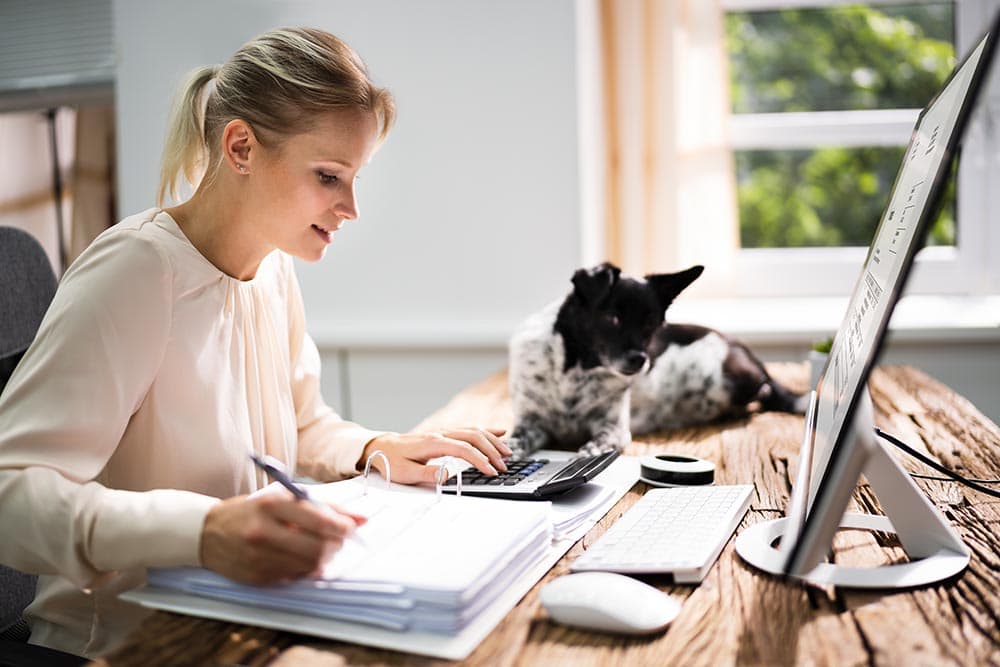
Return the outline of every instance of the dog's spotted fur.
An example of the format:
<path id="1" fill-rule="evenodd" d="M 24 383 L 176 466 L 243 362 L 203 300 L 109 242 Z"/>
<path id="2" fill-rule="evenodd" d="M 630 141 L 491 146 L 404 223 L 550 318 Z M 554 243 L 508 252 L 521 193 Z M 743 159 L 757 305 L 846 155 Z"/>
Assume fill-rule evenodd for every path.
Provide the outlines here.
<path id="1" fill-rule="evenodd" d="M 666 324 L 663 314 L 675 297 L 701 274 L 702 266 L 679 273 L 652 275 L 640 280 L 621 275 L 617 267 L 606 264 L 575 272 L 571 294 L 525 320 L 510 342 L 510 376 L 515 425 L 508 442 L 518 457 L 543 448 L 576 449 L 587 456 L 627 446 L 632 433 L 640 434 L 745 414 L 749 404 L 756 402 L 765 410 L 804 411 L 804 400 L 770 378 L 763 366 L 744 345 L 716 331 L 699 326 Z"/>
<path id="2" fill-rule="evenodd" d="M 604 368 L 583 369 L 578 363 L 567 368 L 564 339 L 552 330 L 560 303 L 554 303 L 526 321 L 512 339 L 510 361 L 511 392 L 516 425 L 508 442 L 516 458 L 539 449 L 556 448 L 601 451 L 621 446 L 629 441 L 629 378 Z"/>

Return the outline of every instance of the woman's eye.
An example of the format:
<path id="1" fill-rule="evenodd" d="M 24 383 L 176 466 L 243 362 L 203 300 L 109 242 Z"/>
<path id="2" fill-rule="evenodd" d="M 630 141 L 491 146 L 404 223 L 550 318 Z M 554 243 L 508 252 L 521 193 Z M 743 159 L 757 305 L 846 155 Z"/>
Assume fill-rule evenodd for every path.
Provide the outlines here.
<path id="1" fill-rule="evenodd" d="M 336 183 L 340 179 L 335 175 L 326 173 L 321 171 L 317 173 L 319 180 L 322 184 L 327 185 Z"/>

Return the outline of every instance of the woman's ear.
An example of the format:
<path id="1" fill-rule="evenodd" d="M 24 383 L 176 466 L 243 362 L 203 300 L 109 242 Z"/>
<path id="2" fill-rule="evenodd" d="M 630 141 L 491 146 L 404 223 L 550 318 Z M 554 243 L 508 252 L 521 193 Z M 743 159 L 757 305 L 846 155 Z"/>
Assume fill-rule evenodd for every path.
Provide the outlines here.
<path id="1" fill-rule="evenodd" d="M 232 119 L 223 130 L 221 140 L 224 161 L 236 171 L 242 174 L 248 173 L 251 169 L 252 157 L 256 151 L 258 144 L 252 128 L 247 122 L 241 119 Z"/>

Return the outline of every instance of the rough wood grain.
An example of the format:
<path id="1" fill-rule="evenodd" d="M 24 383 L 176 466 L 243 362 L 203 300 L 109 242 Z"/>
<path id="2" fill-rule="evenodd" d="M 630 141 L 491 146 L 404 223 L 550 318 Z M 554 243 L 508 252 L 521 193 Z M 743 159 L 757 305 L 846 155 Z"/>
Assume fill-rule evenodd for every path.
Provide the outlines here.
<path id="1" fill-rule="evenodd" d="M 954 580 L 933 587 L 888 595 L 834 590 L 786 582 L 751 569 L 738 558 L 731 541 L 700 586 L 675 586 L 666 577 L 644 577 L 647 581 L 679 596 L 684 602 L 682 613 L 662 636 L 634 639 L 583 632 L 551 624 L 539 603 L 537 585 L 466 661 L 471 665 L 752 665 L 1000 665 L 1000 500 L 948 482 L 918 480 L 918 484 L 955 525 L 973 554 L 969 569 Z M 121 648 L 97 663 L 111 667 L 177 664 L 434 665 L 447 663 L 398 653 L 158 612 Z M 890 367 L 876 370 L 870 384 L 878 426 L 954 468 L 975 477 L 1000 478 L 1000 430 L 966 400 L 912 368 Z M 716 461 L 718 483 L 754 482 L 756 490 L 742 527 L 783 515 L 795 478 L 802 427 L 802 417 L 780 414 L 761 414 L 737 421 L 646 436 L 634 442 L 627 453 L 638 455 L 668 452 L 694 455 Z M 431 430 L 455 424 L 510 428 L 511 416 L 505 376 L 502 372 L 468 388 L 418 427 Z M 892 536 L 851 531 L 837 534 L 835 560 L 851 564 L 897 562 L 905 557 Z M 647 490 L 640 482 L 562 559 L 541 583 L 567 572 L 569 563 L 590 545 Z M 770 365 L 773 376 L 799 390 L 805 389 L 805 364 Z M 863 481 L 855 492 L 854 505 L 862 511 L 880 512 L 878 499 Z M 930 473 L 921 463 L 899 459 L 910 472 Z"/>

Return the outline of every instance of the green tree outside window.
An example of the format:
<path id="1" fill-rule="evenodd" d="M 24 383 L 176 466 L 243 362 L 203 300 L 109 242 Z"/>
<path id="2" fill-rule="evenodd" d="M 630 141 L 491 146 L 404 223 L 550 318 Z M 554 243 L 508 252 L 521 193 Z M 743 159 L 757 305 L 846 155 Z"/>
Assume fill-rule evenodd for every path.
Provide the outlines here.
<path id="1" fill-rule="evenodd" d="M 730 12 L 725 20 L 730 61 L 733 113 L 773 113 L 888 108 L 920 108 L 926 105 L 955 66 L 953 5 L 949 2 L 878 7 L 856 6 L 757 12 Z M 886 202 L 905 147 L 892 148 L 878 147 L 823 147 L 811 150 L 748 150 L 735 153 L 742 247 L 868 246 Z M 956 237 L 954 178 L 940 216 L 932 228 L 930 244 L 954 245 Z"/>

